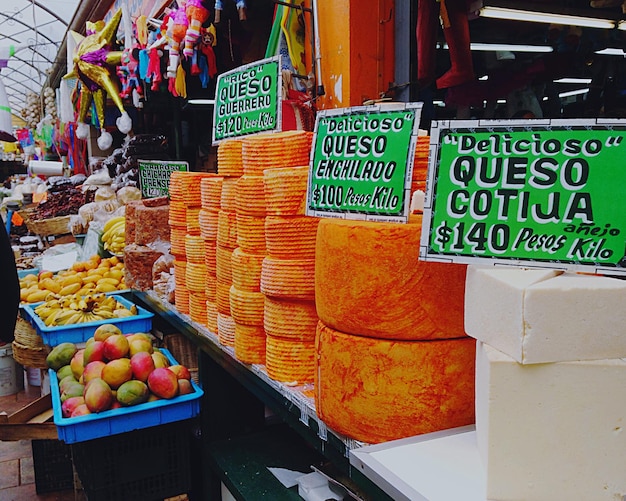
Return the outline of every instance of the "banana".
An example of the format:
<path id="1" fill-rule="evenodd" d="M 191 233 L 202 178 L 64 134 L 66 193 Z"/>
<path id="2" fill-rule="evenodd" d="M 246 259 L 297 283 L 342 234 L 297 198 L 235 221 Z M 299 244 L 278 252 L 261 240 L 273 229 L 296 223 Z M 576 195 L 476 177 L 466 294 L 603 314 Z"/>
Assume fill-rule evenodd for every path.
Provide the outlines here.
<path id="1" fill-rule="evenodd" d="M 121 221 L 125 221 L 125 216 L 118 216 L 111 218 L 104 224 L 103 229 L 103 233 L 106 233 L 112 226 Z"/>

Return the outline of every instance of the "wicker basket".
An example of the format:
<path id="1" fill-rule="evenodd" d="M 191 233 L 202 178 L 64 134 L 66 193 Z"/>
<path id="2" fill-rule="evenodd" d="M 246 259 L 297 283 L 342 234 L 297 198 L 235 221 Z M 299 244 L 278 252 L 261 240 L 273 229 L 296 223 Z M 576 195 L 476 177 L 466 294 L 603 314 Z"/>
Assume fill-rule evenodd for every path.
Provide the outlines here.
<path id="1" fill-rule="evenodd" d="M 25 209 L 17 212 L 23 218 L 27 227 L 31 232 L 41 236 L 62 235 L 70 233 L 70 216 L 60 216 L 46 219 L 36 220 L 32 218 L 33 213 L 33 209 Z"/>
<path id="2" fill-rule="evenodd" d="M 13 358 L 20 364 L 27 367 L 43 369 L 47 368 L 46 359 L 48 350 L 44 344 L 42 339 L 28 321 L 18 316 L 14 333 L 15 338 L 12 344 L 13 350 Z"/>
<path id="3" fill-rule="evenodd" d="M 165 335 L 164 343 L 166 348 L 170 351 L 172 355 L 178 363 L 187 367 L 191 374 L 193 380 L 197 383 L 199 378 L 198 373 L 198 357 L 196 345 L 182 334 L 178 333 Z"/>

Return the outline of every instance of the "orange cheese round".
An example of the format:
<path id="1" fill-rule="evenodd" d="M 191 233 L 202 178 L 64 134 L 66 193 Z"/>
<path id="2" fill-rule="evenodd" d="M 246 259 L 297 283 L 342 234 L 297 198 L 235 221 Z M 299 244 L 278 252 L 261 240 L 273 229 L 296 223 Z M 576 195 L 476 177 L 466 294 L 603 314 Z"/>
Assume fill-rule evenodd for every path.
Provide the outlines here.
<path id="1" fill-rule="evenodd" d="M 376 443 L 472 424 L 474 420 L 474 392 L 475 340 L 467 338 L 427 341 L 403 341 L 376 339 L 338 332 L 320 322 L 316 339 L 317 369 L 315 376 L 315 403 L 318 416 L 332 429 L 354 439 L 369 443 Z"/>
<path id="2" fill-rule="evenodd" d="M 237 226 L 237 243 L 239 247 L 246 252 L 253 254 L 266 254 L 265 216 L 248 216 L 241 214 L 237 214 L 236 220 Z"/>
<path id="3" fill-rule="evenodd" d="M 217 241 L 217 237 L 219 214 L 219 210 L 213 210 L 202 208 L 199 213 L 200 236 L 205 240 Z"/>
<path id="4" fill-rule="evenodd" d="M 196 207 L 188 207 L 186 211 L 186 221 L 187 233 L 193 235 L 200 235 L 200 227 L 199 214 L 201 209 L 200 205 Z"/>
<path id="5" fill-rule="evenodd" d="M 304 340 L 315 340 L 318 318 L 314 301 L 307 301 L 288 299 L 274 298 L 266 296 L 264 304 L 264 326 L 267 333 L 273 336 L 299 339 Z"/>
<path id="6" fill-rule="evenodd" d="M 193 321 L 206 326 L 207 320 L 207 312 L 206 303 L 207 299 L 205 294 L 196 292 L 190 292 L 189 297 L 189 306 L 190 316 Z"/>
<path id="7" fill-rule="evenodd" d="M 236 213 L 220 210 L 218 214 L 217 243 L 219 245 L 233 249 L 237 246 L 237 236 Z"/>
<path id="8" fill-rule="evenodd" d="M 236 322 L 235 327 L 234 352 L 236 358 L 242 362 L 248 364 L 265 364 L 266 356 L 266 336 L 262 326 L 254 325 L 244 325 Z"/>
<path id="9" fill-rule="evenodd" d="M 278 337 L 266 335 L 266 370 L 269 377 L 277 381 L 292 384 L 304 384 L 313 382 L 316 370 L 315 351 L 315 342 L 312 340 L 302 340 Z"/>
<path id="10" fill-rule="evenodd" d="M 230 313 L 236 324 L 255 326 L 263 326 L 264 320 L 264 303 L 265 297 L 263 293 L 259 292 L 243 291 L 238 289 L 233 285 L 230 289 Z"/>
<path id="11" fill-rule="evenodd" d="M 203 209 L 218 211 L 221 207 L 221 191 L 224 178 L 218 176 L 201 179 L 201 205 Z"/>
<path id="12" fill-rule="evenodd" d="M 185 274 L 186 274 L 185 279 L 186 285 L 189 291 L 205 294 L 207 270 L 205 263 L 199 264 L 197 263 L 187 262 Z"/>
<path id="13" fill-rule="evenodd" d="M 266 211 L 267 215 L 303 215 L 305 212 L 307 186 L 309 169 L 308 165 L 301 165 L 291 168 L 269 168 L 264 170 L 263 177 Z"/>
<path id="14" fill-rule="evenodd" d="M 217 158 L 218 171 L 220 175 L 229 176 L 238 176 L 243 174 L 242 145 L 242 141 L 235 139 L 229 139 L 222 142 L 218 145 Z"/>
<path id="15" fill-rule="evenodd" d="M 204 239 L 200 236 L 193 235 L 187 234 L 185 237 L 185 252 L 188 262 L 193 263 L 199 263 L 204 264 L 206 249 Z"/>
<path id="16" fill-rule="evenodd" d="M 421 224 L 421 215 L 415 215 L 409 224 L 399 224 L 331 219 L 322 219 L 318 227 L 316 247 L 315 296 L 319 318 L 327 325 L 342 332 L 372 337 L 392 339 L 445 339 L 465 336 L 464 327 L 464 294 L 466 265 L 418 261 Z"/>
<path id="17" fill-rule="evenodd" d="M 317 229 L 319 222 L 319 218 L 304 216 L 267 216 L 265 223 L 266 246 L 268 255 L 278 258 L 291 259 L 310 259 L 315 258 L 315 248 Z"/>
<path id="18" fill-rule="evenodd" d="M 205 245 L 206 249 L 205 260 L 205 264 L 207 268 L 207 274 L 211 275 L 216 276 L 217 268 L 217 242 L 205 240 Z"/>
<path id="19" fill-rule="evenodd" d="M 231 316 L 218 311 L 217 318 L 217 332 L 218 340 L 221 344 L 225 346 L 234 347 L 235 337 L 235 323 Z"/>
<path id="20" fill-rule="evenodd" d="M 263 293 L 272 297 L 278 297 L 311 300 L 315 299 L 315 259 L 300 259 L 296 260 L 278 259 L 267 256 L 263 259 L 260 288 Z"/>
<path id="21" fill-rule="evenodd" d="M 230 289 L 233 283 L 229 281 L 223 281 L 218 279 L 216 282 L 216 302 L 218 311 L 222 314 L 230 316 Z"/>
<path id="22" fill-rule="evenodd" d="M 218 280 L 225 282 L 232 282 L 232 259 L 233 249 L 226 247 L 224 247 L 218 244 L 216 251 L 216 276 Z"/>
<path id="23" fill-rule="evenodd" d="M 207 300 L 206 305 L 206 319 L 207 317 L 206 325 L 209 331 L 213 333 L 213 334 L 217 334 L 218 330 L 218 326 L 217 322 L 218 316 L 217 306 L 215 302 L 211 300 Z"/>
<path id="24" fill-rule="evenodd" d="M 223 178 L 223 180 L 220 201 L 220 208 L 225 211 L 235 213 L 236 211 L 236 190 L 238 177 Z"/>
<path id="25" fill-rule="evenodd" d="M 254 254 L 246 252 L 239 246 L 232 253 L 231 260 L 232 270 L 232 281 L 234 286 L 241 290 L 248 291 L 260 291 L 260 284 L 262 267 L 262 263 L 265 256 L 264 254 Z"/>
<path id="26" fill-rule="evenodd" d="M 264 179 L 262 175 L 242 175 L 237 181 L 235 196 L 236 210 L 238 214 L 253 216 L 264 216 L 266 212 L 264 189 Z"/>
<path id="27" fill-rule="evenodd" d="M 181 225 L 170 225 L 170 252 L 175 256 L 179 257 L 183 257 L 186 255 L 185 240 L 187 233 L 187 228 L 185 224 Z"/>

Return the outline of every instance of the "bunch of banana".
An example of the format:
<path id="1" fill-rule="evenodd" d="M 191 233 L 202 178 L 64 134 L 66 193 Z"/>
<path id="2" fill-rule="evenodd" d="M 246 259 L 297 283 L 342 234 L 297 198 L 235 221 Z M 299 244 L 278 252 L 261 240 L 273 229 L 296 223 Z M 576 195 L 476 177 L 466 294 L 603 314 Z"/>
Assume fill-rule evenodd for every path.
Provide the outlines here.
<path id="1" fill-rule="evenodd" d="M 51 297 L 33 309 L 47 327 L 67 325 L 111 319 L 120 318 L 137 315 L 137 309 L 134 304 L 129 309 L 120 302 L 113 296 L 102 293 L 88 294 L 84 296 L 76 294 L 62 296 L 52 293 Z"/>
<path id="2" fill-rule="evenodd" d="M 101 238 L 104 249 L 115 255 L 119 255 L 123 252 L 125 245 L 125 216 L 118 216 L 110 219 L 106 222 L 103 228 L 103 232 Z"/>

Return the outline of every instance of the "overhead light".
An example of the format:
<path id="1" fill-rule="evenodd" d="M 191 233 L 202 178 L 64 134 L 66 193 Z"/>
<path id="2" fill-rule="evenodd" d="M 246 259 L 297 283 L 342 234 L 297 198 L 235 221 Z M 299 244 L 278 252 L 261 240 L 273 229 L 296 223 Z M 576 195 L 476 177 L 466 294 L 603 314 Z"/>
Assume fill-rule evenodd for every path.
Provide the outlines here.
<path id="1" fill-rule="evenodd" d="M 216 100 L 212 99 L 203 99 L 197 98 L 199 99 L 189 99 L 187 102 L 188 105 L 214 105 Z"/>
<path id="2" fill-rule="evenodd" d="M 619 56 L 623 57 L 626 56 L 626 54 L 623 49 L 619 48 L 607 48 L 600 50 L 594 52 L 597 54 L 602 55 Z"/>
<path id="3" fill-rule="evenodd" d="M 521 52 L 544 53 L 553 52 L 552 46 L 538 45 L 513 44 L 495 43 L 489 43 L 473 42 L 469 44 L 472 51 L 492 51 L 499 52 L 497 51 Z M 449 47 L 447 43 L 437 43 L 437 48 L 448 50 Z"/>
<path id="4" fill-rule="evenodd" d="M 553 80 L 554 83 L 569 84 L 589 84 L 593 81 L 592 80 L 591 78 L 578 78 L 564 77 L 566 78 L 562 78 L 555 80 Z"/>
<path id="5" fill-rule="evenodd" d="M 626 30 L 626 21 L 622 20 L 621 19 L 618 23 L 617 28 L 620 30 Z"/>
<path id="6" fill-rule="evenodd" d="M 590 89 L 579 89 L 577 90 L 571 91 L 560 93 L 559 92 L 559 97 L 562 98 L 574 96 L 588 93 Z"/>
<path id="7" fill-rule="evenodd" d="M 618 23 L 616 20 L 564 14 L 531 11 L 493 6 L 484 6 L 479 11 L 479 16 L 481 17 L 501 19 L 542 23 L 576 26 L 583 27 L 605 29 L 613 29 L 617 27 Z M 619 28 L 626 29 L 626 26 Z"/>

